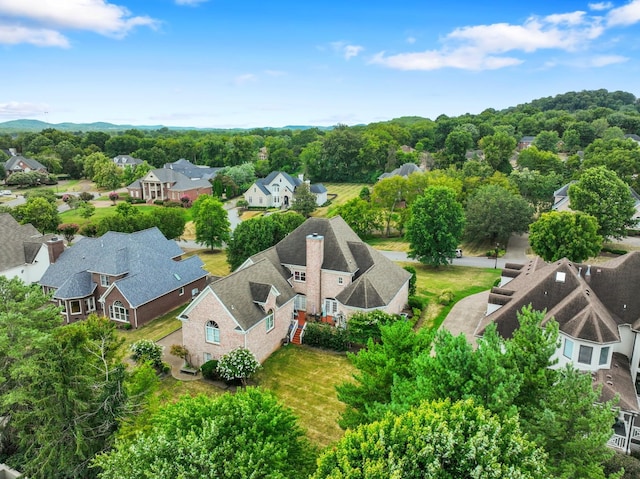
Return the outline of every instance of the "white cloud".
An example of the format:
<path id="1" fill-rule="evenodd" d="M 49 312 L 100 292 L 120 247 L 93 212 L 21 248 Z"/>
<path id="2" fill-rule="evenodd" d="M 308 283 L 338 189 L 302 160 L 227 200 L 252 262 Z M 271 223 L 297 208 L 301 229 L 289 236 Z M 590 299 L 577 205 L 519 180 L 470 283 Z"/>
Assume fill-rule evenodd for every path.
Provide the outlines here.
<path id="1" fill-rule="evenodd" d="M 523 63 L 523 59 L 513 54 L 517 52 L 530 54 L 543 49 L 552 49 L 572 52 L 588 48 L 591 41 L 600 37 L 605 31 L 602 18 L 598 16 L 588 16 L 584 10 L 566 13 L 549 15 L 545 17 L 531 16 L 522 24 L 497 23 L 488 25 L 465 26 L 457 28 L 444 37 L 442 49 L 387 55 L 383 51 L 374 56 L 370 62 L 401 70 L 433 70 L 447 67 L 470 70 L 483 70 L 503 68 Z"/>
<path id="2" fill-rule="evenodd" d="M 0 44 L 21 44 L 26 43 L 41 47 L 57 47 L 68 48 L 70 45 L 68 39 L 58 32 L 54 30 L 34 28 L 29 28 L 16 25 L 4 25 L 0 24 Z"/>
<path id="3" fill-rule="evenodd" d="M 346 59 L 344 60 L 349 60 L 350 58 L 358 56 L 360 52 L 364 51 L 364 47 L 357 45 L 352 45 L 342 41 L 338 41 L 336 42 L 332 42 L 331 45 L 332 49 L 341 55 Z"/>
<path id="4" fill-rule="evenodd" d="M 634 24 L 640 22 L 640 0 L 634 0 L 621 7 L 615 8 L 609 11 L 607 15 L 607 24 L 610 26 L 625 26 Z"/>
<path id="5" fill-rule="evenodd" d="M 0 27 L 17 29 L 22 28 L 35 32 L 51 31 L 57 33 L 58 39 L 53 34 L 48 45 L 53 46 L 62 46 L 59 38 L 64 38 L 60 31 L 68 29 L 92 31 L 107 36 L 118 38 L 123 38 L 134 28 L 139 26 L 158 27 L 158 21 L 146 16 L 134 16 L 126 7 L 113 4 L 103 0 L 0 0 Z M 26 43 L 35 43 L 26 40 Z"/>
<path id="6" fill-rule="evenodd" d="M 629 58 L 619 55 L 598 55 L 590 59 L 585 66 L 594 67 L 604 67 L 609 65 L 627 62 Z"/>
<path id="7" fill-rule="evenodd" d="M 175 0 L 176 5 L 196 6 L 202 3 L 204 3 L 208 1 L 209 0 Z"/>
<path id="8" fill-rule="evenodd" d="M 416 42 L 416 38 L 411 36 L 406 38 L 406 42 L 410 44 L 414 44 Z"/>
<path id="9" fill-rule="evenodd" d="M 26 118 L 40 116 L 48 110 L 48 106 L 43 104 L 39 104 L 24 102 L 9 102 L 7 103 L 0 103 L 0 117 L 5 118 Z"/>
<path id="10" fill-rule="evenodd" d="M 601 11 L 611 9 L 613 6 L 612 2 L 599 2 L 597 3 L 589 3 L 588 5 L 591 10 L 597 11 Z"/>

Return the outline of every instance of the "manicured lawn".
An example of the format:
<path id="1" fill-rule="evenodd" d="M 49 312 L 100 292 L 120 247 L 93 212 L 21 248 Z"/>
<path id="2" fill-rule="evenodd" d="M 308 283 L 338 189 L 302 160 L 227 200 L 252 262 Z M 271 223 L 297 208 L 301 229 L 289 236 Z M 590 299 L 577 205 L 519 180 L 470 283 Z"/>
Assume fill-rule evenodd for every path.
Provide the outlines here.
<path id="1" fill-rule="evenodd" d="M 397 237 L 385 238 L 379 237 L 367 239 L 365 242 L 374 248 L 378 250 L 387 251 L 392 251 L 409 252 L 409 243 L 403 238 Z"/>
<path id="2" fill-rule="evenodd" d="M 95 213 L 90 219 L 86 219 L 80 216 L 80 209 L 64 211 L 59 215 L 62 223 L 76 223 L 81 227 L 89 223 L 97 223 L 103 218 L 113 215 L 116 207 L 111 205 L 106 207 L 99 207 L 95 209 Z M 132 205 L 141 212 L 148 212 L 154 208 L 158 208 L 158 206 L 144 205 Z"/>
<path id="3" fill-rule="evenodd" d="M 154 341 L 158 341 L 169 334 L 181 328 L 182 323 L 176 318 L 187 305 L 184 305 L 172 311 L 171 311 L 143 326 L 137 329 L 125 330 L 118 330 L 119 335 L 126 340 L 122 347 L 123 351 L 128 355 L 128 346 L 141 339 L 150 339 Z"/>
<path id="4" fill-rule="evenodd" d="M 332 201 L 330 206 L 318 208 L 313 214 L 314 217 L 326 217 L 329 208 L 345 203 L 354 198 L 359 196 L 361 189 L 366 186 L 371 190 L 373 185 L 363 184 L 339 183 L 323 183 L 327 190 L 329 200 L 335 195 L 337 195 Z"/>
<path id="5" fill-rule="evenodd" d="M 345 355 L 303 346 L 290 345 L 281 348 L 268 359 L 254 380 L 258 385 L 272 390 L 283 403 L 290 407 L 299 418 L 301 426 L 305 429 L 310 440 L 322 448 L 341 438 L 343 432 L 337 424 L 337 420 L 344 407 L 337 398 L 335 386 L 351 378 L 353 369 Z"/>
<path id="6" fill-rule="evenodd" d="M 439 327 L 455 302 L 469 295 L 490 289 L 500 276 L 500 271 L 490 268 L 481 268 L 457 266 L 442 266 L 436 268 L 416 263 L 402 263 L 402 266 L 410 265 L 416 269 L 417 281 L 416 295 L 427 300 L 429 304 L 421 319 L 420 326 L 425 327 Z M 446 305 L 438 305 L 438 298 L 445 291 L 451 291 L 453 295 L 453 301 Z"/>
<path id="7" fill-rule="evenodd" d="M 219 250 L 215 249 L 212 251 L 208 249 L 201 249 L 197 250 L 191 251 L 183 255 L 183 260 L 191 256 L 196 255 L 204 262 L 204 269 L 210 273 L 211 275 L 221 277 L 226 276 L 231 273 L 229 265 L 226 260 L 226 252 L 223 250 Z"/>
<path id="8" fill-rule="evenodd" d="M 199 394 L 203 394 L 209 396 L 222 394 L 226 392 L 211 383 L 203 380 L 185 381 L 178 380 L 169 375 L 164 378 L 160 382 L 157 394 L 161 402 L 174 402 L 184 395 L 194 396 Z"/>

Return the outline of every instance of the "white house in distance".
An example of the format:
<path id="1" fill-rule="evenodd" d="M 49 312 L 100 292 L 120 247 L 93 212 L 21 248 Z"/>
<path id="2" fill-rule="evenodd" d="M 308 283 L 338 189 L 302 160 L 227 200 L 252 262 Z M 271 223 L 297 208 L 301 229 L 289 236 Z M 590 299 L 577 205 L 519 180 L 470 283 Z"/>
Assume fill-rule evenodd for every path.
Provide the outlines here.
<path id="1" fill-rule="evenodd" d="M 248 203 L 250 207 L 264 207 L 289 208 L 293 201 L 293 195 L 296 188 L 304 182 L 302 174 L 295 178 L 285 172 L 275 171 L 269 174 L 266 178 L 256 180 L 244 194 L 244 198 Z M 309 184 L 310 191 L 316 196 L 316 203 L 319 207 L 327 201 L 327 189 L 321 184 Z"/>
<path id="2" fill-rule="evenodd" d="M 63 240 L 51 235 L 42 235 L 30 224 L 21 225 L 8 213 L 0 214 L 0 274 L 10 279 L 16 277 L 28 284 L 38 282 L 48 268 L 64 250 Z"/>

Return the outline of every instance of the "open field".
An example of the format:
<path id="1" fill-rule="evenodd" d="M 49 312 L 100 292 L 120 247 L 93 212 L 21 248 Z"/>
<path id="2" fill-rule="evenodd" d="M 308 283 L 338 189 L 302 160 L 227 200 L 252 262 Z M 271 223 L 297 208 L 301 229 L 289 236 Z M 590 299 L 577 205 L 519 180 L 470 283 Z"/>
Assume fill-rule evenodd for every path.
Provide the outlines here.
<path id="1" fill-rule="evenodd" d="M 81 227 L 89 223 L 96 223 L 104 218 L 115 214 L 115 207 L 110 202 L 104 207 L 97 207 L 94 214 L 88 219 L 81 217 L 79 209 L 65 211 L 59 214 L 62 223 L 76 223 Z M 158 206 L 140 204 L 138 205 L 133 205 L 136 209 L 142 213 L 144 213 L 160 206 Z"/>
<path id="2" fill-rule="evenodd" d="M 324 447 L 337 440 L 342 436 L 343 432 L 337 424 L 337 420 L 344 407 L 337 397 L 335 386 L 351 378 L 353 369 L 345 355 L 303 346 L 290 345 L 280 349 L 267 360 L 254 380 L 258 385 L 272 390 L 283 403 L 292 409 L 298 417 L 310 440 L 315 444 Z"/>

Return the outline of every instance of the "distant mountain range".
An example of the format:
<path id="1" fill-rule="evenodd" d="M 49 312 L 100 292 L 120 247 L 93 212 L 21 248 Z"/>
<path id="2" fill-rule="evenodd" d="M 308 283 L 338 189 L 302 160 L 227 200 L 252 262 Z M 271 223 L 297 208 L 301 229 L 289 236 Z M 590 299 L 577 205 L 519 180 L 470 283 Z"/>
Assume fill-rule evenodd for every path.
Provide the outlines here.
<path id="1" fill-rule="evenodd" d="M 262 128 L 232 128 L 234 129 L 214 128 L 178 127 L 174 126 L 154 125 L 121 125 L 105 122 L 83 123 L 73 123 L 67 122 L 55 124 L 45 122 L 38 120 L 22 119 L 20 120 L 13 120 L 4 122 L 0 122 L 0 132 L 8 133 L 23 132 L 39 132 L 44 129 L 51 128 L 61 131 L 81 132 L 95 131 L 114 132 L 123 131 L 131 129 L 144 130 L 158 130 L 162 129 L 175 130 L 192 130 L 215 131 L 247 131 L 256 129 L 273 130 L 302 130 L 312 128 L 317 128 L 321 130 L 330 130 L 334 127 L 319 127 L 298 125 L 286 126 L 279 128 L 266 127 Z"/>

